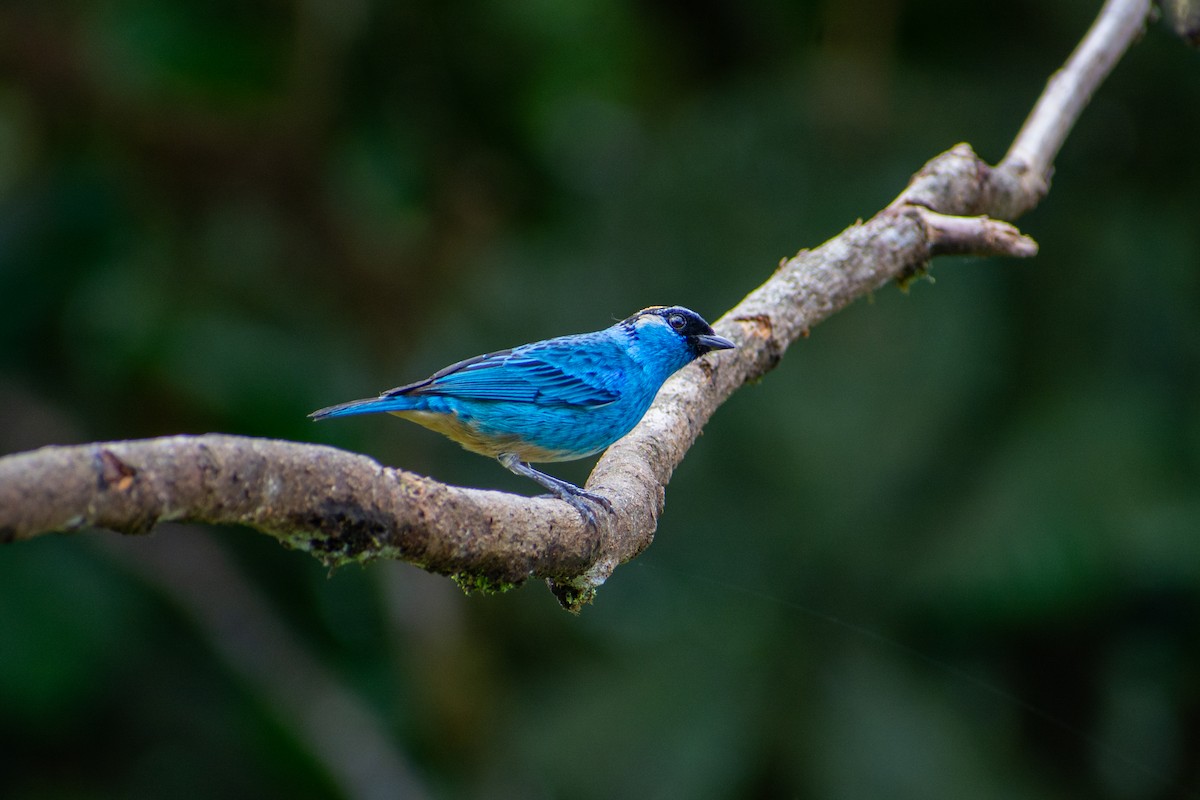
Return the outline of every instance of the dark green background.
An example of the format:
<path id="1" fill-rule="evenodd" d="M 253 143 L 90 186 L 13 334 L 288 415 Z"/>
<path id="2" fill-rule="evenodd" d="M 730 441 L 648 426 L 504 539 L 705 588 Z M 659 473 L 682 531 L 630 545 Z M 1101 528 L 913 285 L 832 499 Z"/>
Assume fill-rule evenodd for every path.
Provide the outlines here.
<path id="1" fill-rule="evenodd" d="M 761 384 L 743 389 L 719 410 L 673 480 L 654 547 L 615 575 L 580 618 L 568 616 L 538 584 L 496 597 L 465 597 L 450 582 L 395 563 L 335 573 L 250 531 L 169 527 L 144 540 L 94 532 L 0 549 L 0 794 L 7 798 L 192 797 L 388 797 L 419 790 L 436 797 L 1170 798 L 1200 790 L 1200 57 L 1154 25 L 1089 106 L 1058 160 L 1052 194 L 1020 223 L 1042 246 L 1033 261 L 943 259 L 906 295 L 889 286 L 813 330 Z M 886 205 L 924 161 L 961 140 L 999 161 L 1042 87 L 1090 23 L 1099 1 L 962 3 L 946 0 L 449 2 L 128 0 L 82 3 L 9 2 L 0 5 L 0 453 L 57 443 L 214 431 L 333 443 L 449 482 L 527 492 L 531 485 L 427 432 L 385 417 L 310 424 L 309 410 L 414 380 L 455 359 L 533 339 L 602 327 L 648 304 L 681 303 L 715 318 L 765 278 L 780 260 Z M 582 481 L 588 463 L 553 470 Z"/>

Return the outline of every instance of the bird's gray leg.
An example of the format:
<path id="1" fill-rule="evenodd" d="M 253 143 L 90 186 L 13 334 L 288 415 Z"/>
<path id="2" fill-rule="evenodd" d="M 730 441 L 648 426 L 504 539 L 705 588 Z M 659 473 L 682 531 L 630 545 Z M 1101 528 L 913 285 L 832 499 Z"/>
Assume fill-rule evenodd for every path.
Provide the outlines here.
<path id="1" fill-rule="evenodd" d="M 611 514 L 615 512 L 610 501 L 606 498 L 587 491 L 571 483 L 536 470 L 513 453 L 502 453 L 497 457 L 501 464 L 515 474 L 532 479 L 553 493 L 557 497 L 573 506 L 590 526 L 594 527 L 596 522 L 594 511 L 587 501 L 595 502 Z"/>

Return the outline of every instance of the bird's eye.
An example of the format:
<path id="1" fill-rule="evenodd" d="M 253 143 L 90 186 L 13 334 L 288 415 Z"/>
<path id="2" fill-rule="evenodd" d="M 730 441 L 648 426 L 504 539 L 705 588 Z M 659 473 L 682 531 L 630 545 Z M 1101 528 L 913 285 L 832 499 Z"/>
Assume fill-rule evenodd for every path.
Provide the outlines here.
<path id="1" fill-rule="evenodd" d="M 674 313 L 668 316 L 667 321 L 674 331 L 682 331 L 686 325 L 686 321 L 682 314 Z"/>

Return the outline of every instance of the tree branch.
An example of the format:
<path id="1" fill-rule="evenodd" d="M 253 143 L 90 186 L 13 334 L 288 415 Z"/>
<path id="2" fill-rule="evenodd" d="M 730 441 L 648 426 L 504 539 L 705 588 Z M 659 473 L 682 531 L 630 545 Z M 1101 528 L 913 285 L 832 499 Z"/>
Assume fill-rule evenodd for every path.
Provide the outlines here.
<path id="1" fill-rule="evenodd" d="M 1150 14 L 1150 0 L 1107 0 L 1096 20 L 1063 68 L 1053 75 L 1000 165 L 1000 173 L 1019 182 L 1023 187 L 1011 197 L 1017 204 L 1008 209 L 998 209 L 1002 218 L 1013 219 L 1033 208 L 1048 191 L 1054 160 L 1078 118 L 1096 90 L 1128 48 L 1144 29 Z"/>
<path id="2" fill-rule="evenodd" d="M 633 558 L 651 543 L 670 477 L 715 409 L 742 385 L 760 379 L 778 363 L 789 345 L 826 317 L 891 280 L 904 281 L 926 270 L 932 257 L 945 254 L 1033 256 L 1038 246 L 1007 222 L 1034 207 L 1047 192 L 1053 159 L 1093 92 L 1140 31 L 1149 12 L 1149 0 L 1108 0 L 1083 42 L 1049 84 L 1001 165 L 992 169 L 963 143 L 925 164 L 900 196 L 868 221 L 856 223 L 815 250 L 799 252 L 716 323 L 717 332 L 737 342 L 739 350 L 710 355 L 669 379 L 639 426 L 600 457 L 587 486 L 610 497 L 618 511 L 593 530 L 583 526 L 576 511 L 560 501 L 449 486 L 406 471 L 384 467 L 366 457 L 322 446 L 212 434 L 41 449 L 0 459 L 0 542 L 27 539 L 46 532 L 99 527 L 139 534 L 166 520 L 242 524 L 273 535 L 287 546 L 309 551 L 329 565 L 386 557 L 405 560 L 434 572 L 456 575 L 467 588 L 497 589 L 533 577 L 547 578 L 563 606 L 578 611 L 618 564 Z"/>

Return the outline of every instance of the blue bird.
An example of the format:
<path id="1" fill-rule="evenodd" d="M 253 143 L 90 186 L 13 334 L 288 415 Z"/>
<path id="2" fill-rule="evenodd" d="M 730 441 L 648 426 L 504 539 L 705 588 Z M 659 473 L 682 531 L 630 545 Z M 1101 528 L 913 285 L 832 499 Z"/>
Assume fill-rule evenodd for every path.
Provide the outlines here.
<path id="1" fill-rule="evenodd" d="M 716 334 L 703 318 L 685 307 L 648 307 L 604 330 L 549 339 L 467 359 L 439 370 L 427 379 L 383 392 L 379 397 L 353 401 L 325 408 L 309 414 L 313 420 L 368 413 L 391 413 L 447 436 L 470 451 L 495 458 L 510 471 L 532 479 L 577 509 L 589 525 L 596 520 L 588 499 L 612 511 L 609 500 L 530 467 L 531 463 L 577 460 L 601 451 L 630 431 L 641 420 L 664 381 L 678 370 L 710 351 L 734 348 L 736 344 Z"/>

